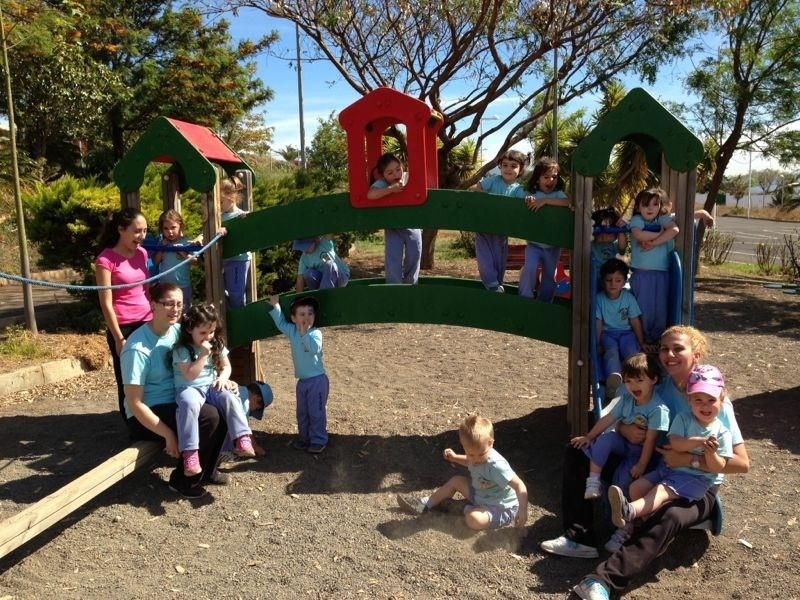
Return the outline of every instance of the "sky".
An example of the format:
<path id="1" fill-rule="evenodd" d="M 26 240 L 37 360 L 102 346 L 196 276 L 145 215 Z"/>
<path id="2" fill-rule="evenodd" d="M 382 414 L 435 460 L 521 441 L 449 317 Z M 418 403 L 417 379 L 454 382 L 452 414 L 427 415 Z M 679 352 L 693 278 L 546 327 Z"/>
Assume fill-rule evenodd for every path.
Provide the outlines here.
<path id="1" fill-rule="evenodd" d="M 256 59 L 257 74 L 274 92 L 274 99 L 263 107 L 267 124 L 274 128 L 273 148 L 282 148 L 288 145 L 300 146 L 297 74 L 292 61 L 265 54 Z M 341 78 L 335 68 L 325 61 L 302 61 L 303 104 L 306 146 L 310 143 L 320 119 L 325 119 L 332 113 L 337 113 L 359 97 Z M 281 36 L 276 48 L 280 55 L 295 56 L 295 27 L 288 21 L 268 17 L 261 11 L 253 9 L 240 9 L 237 16 L 229 15 L 225 17 L 231 24 L 231 33 L 235 41 L 256 38 L 274 29 Z M 675 64 L 662 67 L 655 86 L 644 85 L 634 77 L 622 78 L 626 88 L 643 87 L 660 101 L 686 101 L 688 97 L 680 82 L 692 65 L 690 59 L 683 59 Z M 727 170 L 728 174 L 747 173 L 750 159 L 748 153 L 742 152 L 734 156 Z M 502 130 L 484 140 L 484 157 L 492 157 L 504 140 L 506 132 Z M 488 108 L 482 124 L 485 130 L 495 125 L 493 118 L 503 114 L 503 99 Z M 766 160 L 758 153 L 752 153 L 752 169 L 777 168 L 776 162 Z M 593 111 L 597 99 L 590 96 L 568 106 L 565 110 L 574 110 L 584 105 Z M 302 55 L 310 55 L 311 41 L 303 41 L 301 33 L 301 47 L 305 48 Z M 524 153 L 532 150 L 526 141 L 517 145 Z M 714 45 L 714 40 L 709 38 L 707 45 Z"/>

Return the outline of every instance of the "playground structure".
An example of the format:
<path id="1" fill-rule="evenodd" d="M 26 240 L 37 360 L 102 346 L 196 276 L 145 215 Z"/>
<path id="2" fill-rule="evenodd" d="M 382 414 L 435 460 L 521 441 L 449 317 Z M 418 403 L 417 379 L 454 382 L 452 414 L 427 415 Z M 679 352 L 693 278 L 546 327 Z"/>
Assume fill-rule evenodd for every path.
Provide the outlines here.
<path id="1" fill-rule="evenodd" d="M 342 112 L 342 123 L 348 135 L 351 192 L 311 198 L 272 207 L 226 223 L 228 235 L 205 255 L 207 297 L 223 314 L 235 377 L 246 382 L 258 378 L 258 340 L 278 334 L 264 301 L 257 300 L 252 272 L 247 306 L 225 311 L 222 259 L 301 238 L 345 231 L 419 227 L 479 231 L 547 243 L 570 251 L 571 299 L 557 298 L 551 305 L 520 297 L 513 286 L 507 286 L 505 295 L 486 291 L 478 280 L 421 276 L 418 285 L 385 284 L 383 279 L 354 280 L 345 288 L 304 292 L 320 299 L 317 326 L 404 322 L 467 326 L 520 335 L 569 348 L 567 417 L 572 435 L 586 433 L 589 423 L 589 399 L 593 396 L 595 413 L 603 406 L 592 380 L 595 282 L 591 282 L 592 180 L 607 167 L 614 144 L 627 139 L 643 147 L 652 170 L 661 174 L 661 184 L 675 204 L 680 234 L 676 239 L 671 298 L 671 323 L 692 322 L 693 269 L 678 267 L 693 264 L 693 216 L 696 181 L 695 169 L 703 154 L 702 143 L 644 90 L 634 88 L 576 149 L 570 187 L 574 212 L 547 206 L 533 214 L 517 199 L 477 192 L 434 189 L 437 179 L 435 141 L 442 117 L 419 102 L 389 88 L 380 88 Z M 212 239 L 219 230 L 219 172 L 240 174 L 245 184 L 244 210 L 251 210 L 252 173 L 247 164 L 208 128 L 161 117 L 148 128 L 113 172 L 123 207 L 139 207 L 139 191 L 146 165 L 152 161 L 173 163 L 164 180 L 164 208 L 180 209 L 180 192 L 191 187 L 203 194 L 204 239 Z M 154 457 L 161 448 L 151 441 L 130 447 L 87 474 L 0 525 L 0 557 L 24 543 Z M 382 152 L 382 136 L 385 128 L 399 123 L 405 125 L 409 140 L 409 186 L 391 202 L 365 203 L 369 168 Z M 295 294 L 284 294 L 280 300 L 285 309 Z"/>

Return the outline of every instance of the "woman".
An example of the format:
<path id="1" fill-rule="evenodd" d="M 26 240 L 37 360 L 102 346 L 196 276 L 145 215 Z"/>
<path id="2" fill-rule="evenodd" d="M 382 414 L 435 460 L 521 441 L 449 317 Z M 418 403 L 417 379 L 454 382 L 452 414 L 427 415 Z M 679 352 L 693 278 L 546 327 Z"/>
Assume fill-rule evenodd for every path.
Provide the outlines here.
<path id="1" fill-rule="evenodd" d="M 164 440 L 166 453 L 175 458 L 179 457 L 177 437 L 175 391 L 170 353 L 180 334 L 180 320 L 183 307 L 183 296 L 180 288 L 168 282 L 151 287 L 152 320 L 131 334 L 121 353 L 121 365 L 124 383 L 126 420 L 133 440 Z M 185 476 L 182 467 L 177 467 L 169 477 L 170 488 L 188 499 L 204 496 L 203 483 L 226 483 L 227 476 L 216 472 L 216 466 L 220 451 L 227 434 L 227 427 L 217 408 L 207 403 L 202 406 L 199 415 L 199 455 L 202 473 L 189 477 Z"/>
<path id="2" fill-rule="evenodd" d="M 101 286 L 136 283 L 148 278 L 147 252 L 141 245 L 147 233 L 147 224 L 143 215 L 137 210 L 129 208 L 115 213 L 107 224 L 100 241 L 103 249 L 96 259 L 96 283 Z M 128 336 L 152 318 L 151 306 L 144 286 L 140 285 L 124 289 L 102 290 L 98 292 L 100 304 L 107 327 L 107 343 L 111 353 L 118 394 L 119 409 L 125 420 L 124 394 L 119 355 Z"/>
<path id="3" fill-rule="evenodd" d="M 709 518 L 716 500 L 717 485 L 713 485 L 701 501 L 680 501 L 670 504 L 651 516 L 622 547 L 597 567 L 596 572 L 582 582 L 575 591 L 582 598 L 608 598 L 610 589 L 619 591 L 625 588 L 632 578 L 643 572 L 656 557 L 663 552 L 680 531 Z M 700 331 L 690 326 L 673 326 L 664 332 L 660 339 L 659 358 L 668 376 L 658 386 L 658 392 L 670 409 L 670 420 L 681 412 L 690 411 L 685 392 L 689 372 L 703 360 L 708 346 L 706 339 Z M 588 502 L 575 502 L 575 489 L 582 489 L 589 464 L 582 466 L 580 459 L 572 453 L 568 453 L 564 471 L 564 511 L 565 534 L 555 539 L 542 542 L 541 548 L 548 552 L 565 556 L 597 557 L 592 526 L 592 509 Z M 734 456 L 728 461 L 723 474 L 746 473 L 749 469 L 749 457 L 729 400 L 727 398 L 719 417 L 732 434 Z M 677 452 L 666 446 L 658 450 L 669 467 L 689 466 L 699 458 L 686 452 Z M 620 433 L 634 443 L 641 443 L 645 431 L 632 424 L 626 428 L 620 427 Z M 704 468 L 704 459 L 700 457 L 699 468 Z M 575 468 L 568 470 L 568 462 Z M 583 463 L 589 461 L 583 456 Z"/>

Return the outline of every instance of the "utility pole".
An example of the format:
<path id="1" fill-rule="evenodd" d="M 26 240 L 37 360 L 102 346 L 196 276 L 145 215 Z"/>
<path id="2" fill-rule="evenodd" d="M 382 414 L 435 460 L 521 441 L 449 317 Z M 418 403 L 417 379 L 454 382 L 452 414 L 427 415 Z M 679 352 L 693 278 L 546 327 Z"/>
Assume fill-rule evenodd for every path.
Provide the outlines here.
<path id="1" fill-rule="evenodd" d="M 9 139 L 10 143 L 14 194 L 18 231 L 21 271 L 23 277 L 30 278 L 30 270 L 25 227 L 24 213 L 22 204 L 16 141 L 16 133 L 11 83 L 11 79 L 2 7 L 0 2 L 0 39 L 2 47 L 2 59 L 7 96 L 8 110 Z M 22 283 L 25 321 L 27 329 L 34 334 L 38 333 L 34 309 L 31 284 Z"/>
<path id="2" fill-rule="evenodd" d="M 552 137 L 552 158 L 558 163 L 558 99 L 559 95 L 558 74 L 558 53 L 555 45 L 555 41 L 553 41 L 553 105 L 552 116 L 553 114 L 551 135 Z"/>
<path id="3" fill-rule="evenodd" d="M 300 159 L 302 168 L 306 168 L 307 164 L 306 157 L 305 134 L 304 124 L 303 107 L 302 73 L 300 43 L 300 35 L 299 26 L 296 22 L 296 49 L 297 71 L 298 98 L 299 104 L 300 143 Z"/>

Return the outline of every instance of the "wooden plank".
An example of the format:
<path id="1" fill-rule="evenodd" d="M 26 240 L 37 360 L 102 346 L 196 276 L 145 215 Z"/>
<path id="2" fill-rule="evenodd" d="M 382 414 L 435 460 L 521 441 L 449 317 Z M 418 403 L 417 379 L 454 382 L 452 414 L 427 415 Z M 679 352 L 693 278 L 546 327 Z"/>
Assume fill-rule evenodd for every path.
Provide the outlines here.
<path id="1" fill-rule="evenodd" d="M 133 192 L 121 192 L 120 196 L 121 198 L 121 207 L 123 210 L 127 208 L 133 208 L 140 211 L 140 195 L 138 190 Z"/>
<path id="2" fill-rule="evenodd" d="M 220 317 L 222 330 L 228 340 L 226 325 L 226 306 L 224 288 L 222 250 L 224 242 L 215 244 L 204 253 L 205 267 L 205 273 L 206 301 L 212 303 L 218 310 Z M 220 181 L 218 176 L 217 183 L 210 193 L 202 194 L 201 199 L 204 214 L 203 231 L 204 240 L 210 240 L 216 236 L 221 226 L 220 217 Z"/>
<path id="3" fill-rule="evenodd" d="M 683 290 L 681 323 L 691 325 L 693 316 L 694 296 L 694 289 L 695 239 L 694 214 L 697 177 L 696 170 L 685 174 L 681 190 L 686 199 L 687 212 L 684 225 L 688 234 L 684 238 L 682 247 L 683 251 L 681 256 L 683 265 Z"/>
<path id="4" fill-rule="evenodd" d="M 17 514 L 0 523 L 0 559 L 4 556 L 36 536 L 125 477 L 151 462 L 160 452 L 163 446 L 155 441 L 141 441 L 132 445 L 80 477 Z"/>
<path id="5" fill-rule="evenodd" d="M 172 209 L 180 213 L 181 209 L 180 184 L 178 173 L 171 170 L 163 175 L 162 182 L 162 202 L 164 211 Z"/>

